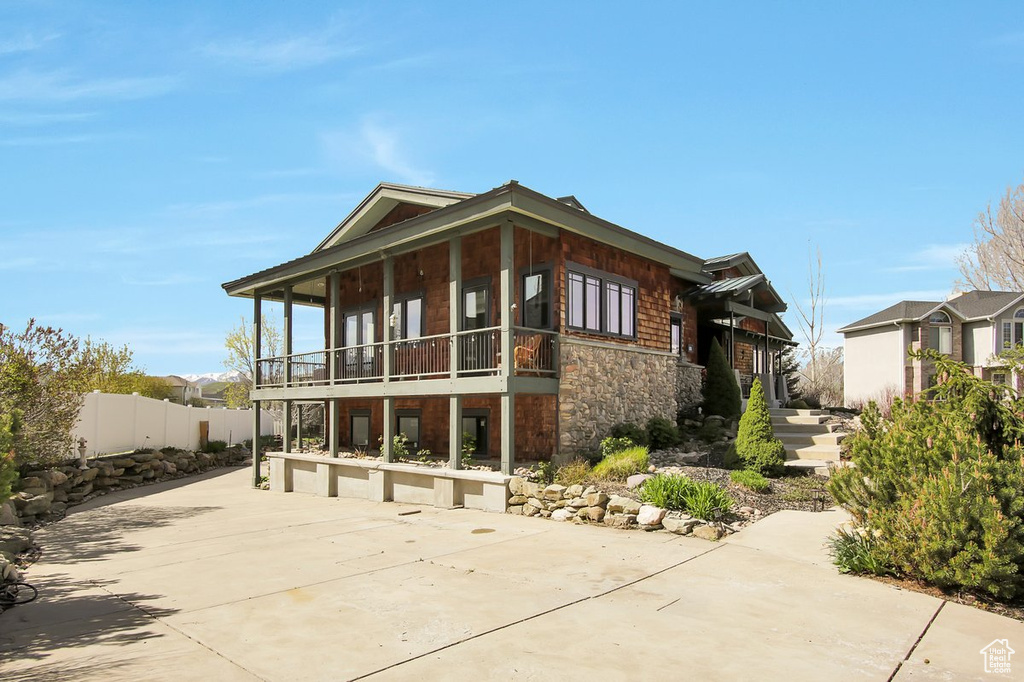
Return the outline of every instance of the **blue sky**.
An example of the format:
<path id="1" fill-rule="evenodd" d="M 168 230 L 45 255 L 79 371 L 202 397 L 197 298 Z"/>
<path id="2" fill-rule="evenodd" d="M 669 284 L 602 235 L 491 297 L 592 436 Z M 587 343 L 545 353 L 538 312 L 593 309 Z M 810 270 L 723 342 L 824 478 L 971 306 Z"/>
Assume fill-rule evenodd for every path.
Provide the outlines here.
<path id="1" fill-rule="evenodd" d="M 225 333 L 251 305 L 225 296 L 219 284 L 309 252 L 380 180 L 481 192 L 513 179 L 548 195 L 575 194 L 593 213 L 702 257 L 748 250 L 789 301 L 806 299 L 808 248 L 821 246 L 828 290 L 827 325 L 831 330 L 904 298 L 943 298 L 956 278 L 955 254 L 971 239 L 975 214 L 1024 177 L 1024 7 L 1017 3 L 513 3 L 308 3 L 206 2 L 125 3 L 6 0 L 0 9 L 0 322 L 17 327 L 29 318 L 133 348 L 137 362 L 153 374 L 220 371 Z M 296 351 L 317 347 L 317 323 L 307 315 L 297 332 Z M 785 319 L 799 335 L 794 305 Z"/>

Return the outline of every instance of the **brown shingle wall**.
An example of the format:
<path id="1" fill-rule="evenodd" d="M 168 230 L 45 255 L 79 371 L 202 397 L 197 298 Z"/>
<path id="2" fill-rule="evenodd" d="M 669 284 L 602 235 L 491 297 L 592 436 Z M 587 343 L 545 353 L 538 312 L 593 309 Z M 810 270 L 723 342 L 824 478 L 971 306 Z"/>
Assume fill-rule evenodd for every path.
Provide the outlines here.
<path id="1" fill-rule="evenodd" d="M 673 279 L 667 267 L 572 233 L 563 231 L 561 238 L 563 266 L 560 270 L 557 288 L 560 292 L 560 300 L 564 301 L 566 288 L 564 262 L 573 262 L 638 282 L 637 341 L 598 335 L 590 335 L 566 329 L 565 305 L 560 306 L 560 316 L 564 333 L 619 343 L 636 343 L 644 347 L 668 351 L 670 346 L 670 315 L 673 292 Z"/>

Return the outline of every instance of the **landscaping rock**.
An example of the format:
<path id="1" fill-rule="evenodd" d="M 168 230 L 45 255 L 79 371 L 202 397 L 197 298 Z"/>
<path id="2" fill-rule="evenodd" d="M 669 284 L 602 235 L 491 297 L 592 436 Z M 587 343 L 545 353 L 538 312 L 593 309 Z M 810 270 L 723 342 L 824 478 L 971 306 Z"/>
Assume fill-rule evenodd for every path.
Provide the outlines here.
<path id="1" fill-rule="evenodd" d="M 582 496 L 583 492 L 583 486 L 578 484 L 567 487 L 564 493 L 565 497 L 570 498 L 577 498 Z"/>
<path id="2" fill-rule="evenodd" d="M 609 512 L 635 515 L 640 511 L 641 503 L 630 498 L 615 495 L 611 497 L 607 504 L 607 508 Z"/>
<path id="3" fill-rule="evenodd" d="M 633 514 L 609 514 L 604 519 L 604 523 L 609 526 L 620 528 L 626 528 L 635 524 L 636 520 L 636 516 Z"/>
<path id="4" fill-rule="evenodd" d="M 575 515 L 568 510 L 563 508 L 555 510 L 551 515 L 551 519 L 555 521 L 562 521 L 562 522 L 570 520 Z"/>
<path id="5" fill-rule="evenodd" d="M 670 532 L 681 535 L 687 535 L 691 533 L 693 529 L 700 521 L 690 518 L 684 519 L 670 516 L 666 516 L 661 522 L 663 527 Z"/>
<path id="6" fill-rule="evenodd" d="M 566 490 L 567 487 L 556 484 L 552 484 L 543 489 L 543 498 L 546 500 L 556 501 L 561 500 Z"/>
<path id="7" fill-rule="evenodd" d="M 525 479 L 523 477 L 513 476 L 509 482 L 509 491 L 512 496 L 523 495 Z"/>
<path id="8" fill-rule="evenodd" d="M 575 509 L 579 509 L 588 506 L 587 501 L 580 497 L 576 497 L 569 501 L 567 506 L 571 507 Z"/>
<path id="9" fill-rule="evenodd" d="M 610 498 L 608 495 L 602 492 L 594 492 L 586 494 L 587 505 L 591 507 L 600 506 L 606 506 Z"/>
<path id="10" fill-rule="evenodd" d="M 15 511 L 13 502 L 8 501 L 0 505 L 0 526 L 20 526 L 21 523 Z"/>
<path id="11" fill-rule="evenodd" d="M 513 505 L 508 507 L 508 513 L 514 515 L 523 515 L 524 505 Z"/>
<path id="12" fill-rule="evenodd" d="M 628 477 L 626 484 L 629 489 L 633 489 L 640 486 L 646 481 L 654 477 L 650 474 L 635 474 Z"/>
<path id="13" fill-rule="evenodd" d="M 14 555 L 18 554 L 32 547 L 32 543 L 31 534 L 29 530 L 23 528 L 11 526 L 0 527 L 0 551 Z"/>
<path id="14" fill-rule="evenodd" d="M 523 505 L 522 514 L 525 516 L 535 516 L 539 514 L 540 508 L 536 506 L 531 503 L 526 503 L 528 504 Z"/>
<path id="15" fill-rule="evenodd" d="M 21 506 L 22 516 L 43 514 L 49 511 L 51 504 L 52 494 L 39 494 L 26 499 L 23 506 Z"/>
<path id="16" fill-rule="evenodd" d="M 696 537 L 711 541 L 716 541 L 722 538 L 725 533 L 722 529 L 715 525 L 700 525 L 693 529 L 692 534 Z"/>
<path id="17" fill-rule="evenodd" d="M 522 495 L 513 495 L 509 500 L 509 505 L 522 505 L 526 503 L 530 499 Z"/>
<path id="18" fill-rule="evenodd" d="M 581 511 L 581 516 L 584 511 L 588 519 L 595 522 L 600 522 L 604 519 L 606 512 L 604 508 L 600 506 L 590 506 Z"/>
<path id="19" fill-rule="evenodd" d="M 651 526 L 653 527 L 660 526 L 666 514 L 666 510 L 652 505 L 642 505 L 637 514 L 637 523 L 642 526 Z"/>

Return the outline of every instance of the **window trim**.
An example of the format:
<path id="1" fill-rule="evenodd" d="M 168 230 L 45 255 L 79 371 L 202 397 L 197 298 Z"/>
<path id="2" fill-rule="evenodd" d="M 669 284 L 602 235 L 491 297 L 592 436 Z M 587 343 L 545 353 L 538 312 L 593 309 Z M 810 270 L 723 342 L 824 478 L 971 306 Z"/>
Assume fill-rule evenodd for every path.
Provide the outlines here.
<path id="1" fill-rule="evenodd" d="M 482 448 L 477 434 L 473 434 L 476 441 L 476 451 L 472 454 L 477 454 L 486 456 L 489 452 L 491 431 L 491 420 L 489 408 L 463 408 L 462 415 L 463 419 L 470 418 L 475 419 L 484 418 L 486 439 Z"/>
<path id="2" fill-rule="evenodd" d="M 380 302 L 376 299 L 365 303 L 344 308 L 339 311 L 341 319 L 340 322 L 342 339 L 340 349 L 349 348 L 353 346 L 367 345 L 377 342 L 378 330 L 378 312 L 380 308 Z M 346 336 L 345 323 L 346 318 L 353 315 L 361 316 L 370 311 L 374 317 L 374 330 L 373 334 L 374 338 L 369 341 L 363 340 L 355 344 L 348 344 Z M 361 320 L 357 326 L 357 335 L 362 336 L 363 328 Z"/>
<path id="3" fill-rule="evenodd" d="M 466 293 L 478 289 L 484 289 L 486 301 L 485 320 L 485 325 L 481 328 L 488 328 L 492 326 L 493 314 L 493 296 L 491 279 L 490 275 L 466 280 L 461 283 L 461 289 L 458 304 L 459 324 L 458 326 L 460 331 L 468 331 L 465 326 L 466 319 L 465 302 Z"/>
<path id="4" fill-rule="evenodd" d="M 568 260 L 565 266 L 566 271 L 565 280 L 566 293 L 565 310 L 566 327 L 574 331 L 620 339 L 638 340 L 638 319 L 641 290 L 637 281 L 618 275 L 588 267 Z M 614 284 L 620 287 L 620 306 L 622 297 L 622 288 L 632 289 L 632 307 L 631 334 L 625 334 L 609 331 L 609 322 L 607 300 L 609 292 L 608 284 Z M 583 327 L 573 325 L 571 321 L 572 296 L 570 292 L 570 279 L 573 274 L 583 277 Z M 597 313 L 599 329 L 596 330 L 587 326 L 590 321 L 587 314 L 586 301 L 587 278 L 599 280 L 598 309 Z M 623 327 L 620 307 L 619 328 Z"/>
<path id="5" fill-rule="evenodd" d="M 548 291 L 548 321 L 546 325 L 530 328 L 551 330 L 555 328 L 556 311 L 555 306 L 555 287 L 554 268 L 552 263 L 546 262 L 538 265 L 526 266 L 519 268 L 519 325 L 526 327 L 525 315 L 526 311 L 526 292 L 525 281 L 527 276 L 547 275 Z"/>
<path id="6" fill-rule="evenodd" d="M 670 314 L 670 352 L 680 359 L 687 358 L 684 340 L 684 322 L 682 314 L 674 312 Z M 672 352 L 672 331 L 673 327 L 679 327 L 679 346 L 677 352 Z"/>

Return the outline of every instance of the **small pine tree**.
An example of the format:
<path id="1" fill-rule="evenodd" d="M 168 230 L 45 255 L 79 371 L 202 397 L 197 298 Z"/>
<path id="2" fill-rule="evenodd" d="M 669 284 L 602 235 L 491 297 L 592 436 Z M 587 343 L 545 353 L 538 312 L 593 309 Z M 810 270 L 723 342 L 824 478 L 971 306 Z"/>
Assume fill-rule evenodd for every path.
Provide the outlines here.
<path id="1" fill-rule="evenodd" d="M 741 399 L 740 390 L 733 372 L 717 339 L 713 339 L 710 347 L 703 393 L 703 406 L 705 414 L 733 418 L 740 415 L 741 408 Z"/>
<path id="2" fill-rule="evenodd" d="M 735 446 L 737 455 L 747 468 L 768 476 L 778 476 L 784 471 L 785 453 L 784 445 L 779 439 L 775 438 L 770 415 L 760 380 L 755 378 L 751 390 L 746 410 L 740 420 Z"/>

